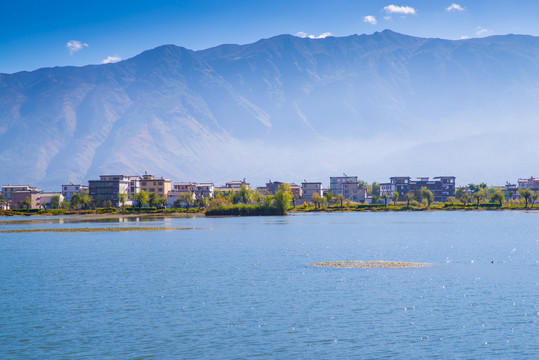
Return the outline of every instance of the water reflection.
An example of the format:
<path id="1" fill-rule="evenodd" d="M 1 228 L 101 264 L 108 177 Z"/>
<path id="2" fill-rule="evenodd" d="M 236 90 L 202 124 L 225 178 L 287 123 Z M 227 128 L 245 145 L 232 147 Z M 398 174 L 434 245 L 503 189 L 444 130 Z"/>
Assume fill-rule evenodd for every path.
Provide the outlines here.
<path id="1" fill-rule="evenodd" d="M 161 221 L 163 222 L 170 223 L 176 218 L 194 218 L 198 216 L 192 214 L 186 215 L 179 214 L 177 215 L 132 215 L 110 216 L 89 215 L 77 216 L 54 217 L 24 218 L 14 218 L 0 217 L 0 226 L 9 225 L 26 225 L 49 224 L 68 224 L 97 223 L 107 223 L 111 224 L 118 223 L 135 223 Z"/>

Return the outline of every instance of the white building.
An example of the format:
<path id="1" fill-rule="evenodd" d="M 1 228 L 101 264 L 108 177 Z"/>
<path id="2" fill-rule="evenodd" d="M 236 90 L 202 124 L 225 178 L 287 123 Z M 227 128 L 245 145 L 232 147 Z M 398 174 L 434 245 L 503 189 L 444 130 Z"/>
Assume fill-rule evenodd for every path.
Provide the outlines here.
<path id="1" fill-rule="evenodd" d="M 183 200 L 182 195 L 188 194 L 191 193 L 193 203 L 196 199 L 196 197 L 195 193 L 187 191 L 178 191 L 172 190 L 167 193 L 167 206 L 168 208 L 172 208 L 175 202 L 179 199 L 181 200 L 181 207 L 186 207 L 187 205 L 185 201 Z"/>
<path id="2" fill-rule="evenodd" d="M 83 191 L 89 192 L 89 187 L 84 185 L 68 184 L 70 185 L 62 185 L 62 191 L 61 193 L 63 197 L 67 201 L 71 201 L 71 199 L 74 194 L 78 194 L 81 195 Z"/>

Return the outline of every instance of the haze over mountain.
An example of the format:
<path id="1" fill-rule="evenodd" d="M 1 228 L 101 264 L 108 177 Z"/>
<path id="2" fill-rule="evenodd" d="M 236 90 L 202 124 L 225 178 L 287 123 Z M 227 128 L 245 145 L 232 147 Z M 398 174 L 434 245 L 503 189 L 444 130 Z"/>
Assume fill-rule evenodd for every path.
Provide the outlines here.
<path id="1" fill-rule="evenodd" d="M 78 67 L 60 67 L 0 75 L 0 184 L 27 183 L 53 190 L 63 183 L 81 183 L 105 173 L 141 174 L 145 171 L 177 181 L 209 181 L 220 184 L 228 180 L 245 178 L 258 186 L 269 179 L 300 182 L 305 179 L 327 183 L 328 177 L 347 173 L 371 181 L 398 175 L 420 176 L 455 175 L 458 183 L 487 180 L 491 184 L 535 174 L 539 147 L 534 140 L 539 129 L 539 37 L 512 35 L 454 41 L 411 37 L 386 30 L 380 33 L 313 39 L 282 35 L 245 45 L 224 45 L 201 51 L 193 51 L 173 45 L 164 45 L 119 63 Z"/>

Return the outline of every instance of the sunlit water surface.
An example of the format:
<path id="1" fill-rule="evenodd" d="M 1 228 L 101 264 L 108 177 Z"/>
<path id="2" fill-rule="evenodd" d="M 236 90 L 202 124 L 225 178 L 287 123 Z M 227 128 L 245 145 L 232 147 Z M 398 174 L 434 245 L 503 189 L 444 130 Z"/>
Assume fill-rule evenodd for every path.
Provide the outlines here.
<path id="1" fill-rule="evenodd" d="M 306 358 L 316 359 L 379 358 L 539 359 L 539 212 L 430 212 L 426 213 L 372 213 L 304 214 L 276 217 L 230 218 L 124 218 L 111 220 L 75 218 L 0 218 L 0 230 L 65 227 L 159 226 L 183 227 L 191 230 L 95 233 L 0 233 L 0 358 L 5 359 L 126 359 L 155 357 L 159 359 Z M 400 269 L 337 269 L 308 267 L 308 263 L 331 260 L 387 260 L 435 263 L 432 267 Z"/>

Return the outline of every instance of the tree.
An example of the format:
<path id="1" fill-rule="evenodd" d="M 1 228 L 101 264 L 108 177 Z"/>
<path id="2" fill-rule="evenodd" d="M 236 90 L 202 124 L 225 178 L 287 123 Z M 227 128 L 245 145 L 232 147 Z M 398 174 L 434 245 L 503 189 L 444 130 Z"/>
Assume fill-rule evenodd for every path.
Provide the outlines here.
<path id="1" fill-rule="evenodd" d="M 263 197 L 263 205 L 267 207 L 272 206 L 274 198 L 274 196 L 269 194 Z"/>
<path id="2" fill-rule="evenodd" d="M 330 191 L 326 191 L 324 195 L 325 198 L 328 204 L 333 202 L 334 198 L 334 196 Z"/>
<path id="3" fill-rule="evenodd" d="M 150 194 L 149 195 L 149 203 L 150 207 L 155 207 L 157 205 L 158 201 L 158 197 L 156 193 L 152 193 Z"/>
<path id="4" fill-rule="evenodd" d="M 30 198 L 31 197 L 28 197 L 26 198 L 20 202 L 20 206 L 22 207 L 26 207 L 27 210 L 32 206 L 32 202 Z"/>
<path id="5" fill-rule="evenodd" d="M 318 192 L 314 192 L 312 196 L 312 200 L 315 206 L 315 208 L 319 208 L 319 206 L 321 202 L 321 197 L 319 193 Z"/>
<path id="6" fill-rule="evenodd" d="M 252 192 L 251 190 L 247 188 L 245 184 L 241 184 L 240 188 L 237 193 L 236 196 L 236 201 L 237 203 L 242 202 L 240 203 L 248 204 L 251 200 L 252 196 Z"/>
<path id="7" fill-rule="evenodd" d="M 120 208 L 123 207 L 124 203 L 127 201 L 127 194 L 123 193 L 118 193 L 118 199 Z"/>
<path id="8" fill-rule="evenodd" d="M 179 197 L 173 202 L 172 207 L 175 208 L 181 208 L 182 204 L 182 201 L 180 197 Z M 221 199 L 220 197 L 216 199 Z"/>
<path id="9" fill-rule="evenodd" d="M 141 192 L 135 193 L 134 198 L 138 205 L 140 211 L 141 207 L 148 204 L 148 193 L 143 190 L 139 191 Z"/>
<path id="10" fill-rule="evenodd" d="M 162 208 L 166 208 L 167 206 L 167 201 L 166 197 L 159 197 L 157 203 L 158 203 L 158 207 Z"/>
<path id="11" fill-rule="evenodd" d="M 398 201 L 399 197 L 399 192 L 396 190 L 392 192 L 391 197 L 394 203 L 395 206 L 397 201 Z"/>
<path id="12" fill-rule="evenodd" d="M 528 202 L 531 196 L 532 196 L 532 192 L 527 188 L 519 188 L 518 191 L 521 197 L 523 197 L 525 200 L 525 206 L 527 209 Z"/>
<path id="13" fill-rule="evenodd" d="M 49 203 L 51 209 L 58 209 L 60 206 L 60 197 L 59 195 L 55 195 L 51 197 L 50 205 Z"/>
<path id="14" fill-rule="evenodd" d="M 406 194 L 405 193 L 405 198 L 407 202 L 407 207 L 411 206 L 410 205 L 410 200 L 411 202 L 414 198 L 414 194 L 410 192 Z"/>
<path id="15" fill-rule="evenodd" d="M 337 194 L 335 197 L 335 201 L 339 202 L 340 203 L 340 207 L 342 208 L 344 199 L 344 196 L 341 194 Z"/>
<path id="16" fill-rule="evenodd" d="M 532 191 L 531 200 L 532 204 L 532 208 L 534 204 L 539 196 L 537 193 L 538 192 Z"/>
<path id="17" fill-rule="evenodd" d="M 488 187 L 486 183 L 482 182 L 483 183 L 477 184 L 472 183 L 468 184 L 468 188 L 474 193 L 479 191 Z"/>
<path id="18" fill-rule="evenodd" d="M 76 193 L 72 195 L 70 204 L 72 209 L 78 210 L 80 207 L 82 202 L 81 201 L 81 196 L 77 193 Z"/>
<path id="19" fill-rule="evenodd" d="M 433 192 L 429 190 L 425 187 L 422 187 L 421 190 L 421 196 L 422 200 L 426 200 L 427 201 L 427 205 L 429 208 L 434 198 Z"/>
<path id="20" fill-rule="evenodd" d="M 91 201 L 91 203 L 94 209 L 98 207 L 97 206 L 101 203 L 102 199 L 102 195 L 98 195 L 98 196 L 93 198 Z"/>
<path id="21" fill-rule="evenodd" d="M 186 193 L 182 193 L 180 196 L 181 201 L 186 204 L 186 209 L 188 210 L 193 203 L 193 193 L 190 191 Z"/>
<path id="22" fill-rule="evenodd" d="M 291 190 L 290 185 L 286 183 L 282 183 L 279 187 L 275 194 L 274 199 L 274 205 L 280 215 L 285 215 L 289 207 L 290 202 L 293 196 Z"/>
<path id="23" fill-rule="evenodd" d="M 499 203 L 500 208 L 502 206 L 504 201 L 505 201 L 505 198 L 500 188 L 494 191 L 495 192 L 491 195 L 490 200 L 491 202 L 498 203 Z"/>
<path id="24" fill-rule="evenodd" d="M 89 208 L 91 203 L 91 199 L 89 195 L 88 191 L 83 191 L 82 190 L 80 199 L 81 201 L 81 205 L 84 209 L 88 209 Z"/>
<path id="25" fill-rule="evenodd" d="M 479 204 L 482 199 L 484 199 L 485 195 L 484 189 L 482 189 L 477 191 L 472 194 L 472 199 L 476 201 L 477 201 L 477 207 L 479 207 Z"/>
<path id="26" fill-rule="evenodd" d="M 208 206 L 209 202 L 208 198 L 202 197 L 204 196 L 200 196 L 194 201 L 194 205 L 200 208 L 204 208 Z"/>
<path id="27" fill-rule="evenodd" d="M 262 202 L 263 198 L 261 194 L 257 189 L 256 191 L 252 193 L 252 201 L 253 201 L 258 204 L 260 204 Z"/>
<path id="28" fill-rule="evenodd" d="M 363 188 L 367 187 L 369 185 L 363 180 L 358 180 L 358 188 L 362 189 Z"/>
<path id="29" fill-rule="evenodd" d="M 388 195 L 384 193 L 385 194 L 381 195 L 381 197 L 384 201 L 384 206 L 388 207 L 387 206 L 387 201 L 389 197 Z"/>
<path id="30" fill-rule="evenodd" d="M 380 196 L 380 184 L 378 182 L 374 181 L 371 186 L 371 191 L 373 196 Z"/>

